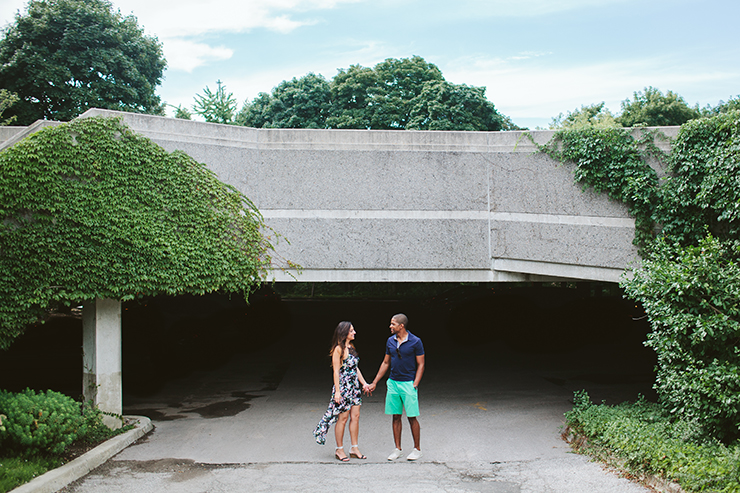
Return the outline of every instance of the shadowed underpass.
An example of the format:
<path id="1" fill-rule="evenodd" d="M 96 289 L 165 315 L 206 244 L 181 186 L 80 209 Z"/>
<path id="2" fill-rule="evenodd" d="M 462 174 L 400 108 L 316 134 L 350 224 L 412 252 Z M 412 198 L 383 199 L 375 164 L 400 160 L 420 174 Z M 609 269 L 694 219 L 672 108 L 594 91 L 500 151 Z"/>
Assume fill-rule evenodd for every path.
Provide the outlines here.
<path id="1" fill-rule="evenodd" d="M 638 309 L 618 296 L 595 296 L 589 290 L 528 286 L 489 285 L 464 288 L 417 300 L 283 300 L 262 291 L 250 306 L 223 297 L 156 299 L 144 306 L 129 304 L 124 312 L 124 413 L 150 416 L 156 426 L 155 432 L 64 491 L 158 491 L 168 487 L 178 491 L 339 491 L 349 479 L 359 483 L 364 491 L 488 491 L 499 492 L 546 491 L 646 491 L 570 452 L 559 436 L 563 413 L 570 409 L 573 390 L 587 389 L 594 401 L 619 402 L 652 395 L 654 353 L 642 346 L 647 326 Z M 356 327 L 361 372 L 372 380 L 381 361 L 390 317 L 399 311 L 409 315 L 409 329 L 425 341 L 427 368 L 420 388 L 423 460 L 418 464 L 385 461 L 392 447 L 390 418 L 383 414 L 384 387 L 363 401 L 359 444 L 369 460 L 340 464 L 333 459 L 333 446 L 316 446 L 311 432 L 328 404 L 331 382 L 327 343 L 337 322 L 350 319 Z M 55 388 L 78 396 L 81 370 L 73 320 L 60 319 L 23 337 L 3 359 L 3 387 Z M 412 448 L 408 426 L 404 423 L 404 450 Z M 6 372 L 8 364 L 21 371 Z"/>

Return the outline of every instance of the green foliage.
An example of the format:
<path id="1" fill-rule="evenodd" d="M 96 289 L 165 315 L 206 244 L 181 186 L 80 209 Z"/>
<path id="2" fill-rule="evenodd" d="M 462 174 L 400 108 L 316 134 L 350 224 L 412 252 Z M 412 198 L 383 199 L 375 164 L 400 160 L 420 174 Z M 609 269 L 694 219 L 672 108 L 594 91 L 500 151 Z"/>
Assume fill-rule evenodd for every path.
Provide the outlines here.
<path id="1" fill-rule="evenodd" d="M 204 118 L 206 122 L 213 123 L 230 124 L 234 122 L 237 106 L 237 102 L 232 93 L 226 93 L 225 86 L 218 79 L 216 92 L 212 92 L 207 85 L 202 94 L 196 95 L 193 107 L 193 111 Z"/>
<path id="2" fill-rule="evenodd" d="M 8 91 L 5 89 L 0 89 L 0 118 L 2 118 L 3 113 L 14 104 L 20 100 L 17 95 Z M 16 119 L 15 115 L 4 120 L 0 120 L 0 126 L 4 126 L 12 124 Z"/>
<path id="3" fill-rule="evenodd" d="M 175 113 L 174 117 L 178 119 L 192 120 L 192 115 L 188 109 L 184 108 L 180 105 L 178 105 L 175 109 Z"/>
<path id="4" fill-rule="evenodd" d="M 642 246 L 648 244 L 653 237 L 653 214 L 658 201 L 658 180 L 656 172 L 645 162 L 647 152 L 659 153 L 652 142 L 653 134 L 646 131 L 640 140 L 635 140 L 628 130 L 616 128 L 603 128 L 587 125 L 560 130 L 546 146 L 540 147 L 542 151 L 561 161 L 570 161 L 576 164 L 575 181 L 600 192 L 606 192 L 610 198 L 626 203 L 636 223 L 635 244 Z M 646 152 L 640 149 L 645 146 Z"/>
<path id="5" fill-rule="evenodd" d="M 660 406 L 641 399 L 633 404 L 624 403 L 617 406 L 593 405 L 584 390 L 575 393 L 573 410 L 566 414 L 567 432 L 578 451 L 589 453 L 603 459 L 616 458 L 621 465 L 637 475 L 652 474 L 680 484 L 685 491 L 692 492 L 705 491 L 740 492 L 740 443 L 729 446 L 710 440 L 698 439 L 699 428 L 696 422 L 672 419 Z"/>
<path id="6" fill-rule="evenodd" d="M 643 263 L 634 273 L 634 278 L 623 282 L 627 295 L 643 304 L 653 329 L 646 343 L 656 351 L 658 358 L 656 388 L 662 404 L 679 419 L 701 423 L 703 435 L 729 441 L 740 437 L 740 275 L 740 136 L 740 111 L 729 111 L 710 118 L 690 121 L 682 126 L 668 158 L 669 173 L 661 187 L 645 159 L 645 150 L 655 149 L 650 140 L 657 134 L 648 132 L 637 142 L 623 129 L 600 129 L 589 126 L 559 131 L 543 150 L 560 160 L 576 162 L 576 180 L 627 203 L 636 220 L 636 241 L 642 247 Z"/>
<path id="7" fill-rule="evenodd" d="M 0 271 L 0 348 L 6 348 L 26 324 L 38 320 L 49 306 L 101 297 L 124 300 L 155 294 L 201 294 L 217 291 L 247 294 L 261 281 L 270 266 L 272 245 L 262 232 L 266 226 L 253 204 L 234 188 L 221 183 L 211 171 L 182 152 L 168 153 L 152 142 L 128 130 L 118 119 L 88 118 L 44 129 L 0 153 Z"/>
<path id="8" fill-rule="evenodd" d="M 17 14 L 14 21 L 4 30 L 0 45 L 0 86 L 18 95 L 21 100 L 10 109 L 10 116 L 17 116 L 19 125 L 28 125 L 39 119 L 69 120 L 94 107 L 139 112 L 160 113 L 161 109 L 159 97 L 155 95 L 155 87 L 161 83 L 166 62 L 163 57 L 161 43 L 155 38 L 146 36 L 133 16 L 121 16 L 108 0 L 30 0 L 25 14 Z"/>
<path id="9" fill-rule="evenodd" d="M 356 65 L 352 65 L 347 69 L 339 69 L 337 74 L 330 83 L 333 106 L 332 114 L 327 120 L 327 126 L 331 128 L 344 129 L 368 129 L 373 127 L 373 113 L 371 109 L 375 104 L 375 88 L 380 84 L 378 74 L 371 68 Z"/>
<path id="10" fill-rule="evenodd" d="M 719 113 L 716 117 L 693 120 L 682 126 L 672 148 L 669 163 L 671 173 L 661 191 L 663 199 L 657 213 L 658 220 L 663 224 L 664 235 L 670 239 L 685 244 L 696 244 L 706 233 L 707 229 L 721 239 L 740 239 L 740 110 Z"/>
<path id="11" fill-rule="evenodd" d="M 294 78 L 290 81 L 284 81 L 274 88 L 271 95 L 264 93 L 260 93 L 251 104 L 245 104 L 236 119 L 238 124 L 258 128 L 264 127 L 281 128 L 326 128 L 326 120 L 331 110 L 331 92 L 329 84 L 323 76 L 310 73 L 298 79 Z"/>
<path id="12" fill-rule="evenodd" d="M 7 413 L 7 417 L 1 414 L 6 425 L 0 428 L 0 493 L 10 490 L 62 464 L 61 454 L 73 443 L 95 445 L 112 437 L 130 430 L 132 426 L 128 425 L 113 431 L 102 423 L 103 412 L 87 403 L 82 404 L 65 395 L 51 391 L 37 393 L 32 390 L 27 390 L 15 394 L 0 389 L 0 411 Z"/>
<path id="13" fill-rule="evenodd" d="M 501 115 L 485 97 L 485 88 L 451 84 L 446 81 L 437 67 L 418 56 L 406 59 L 388 59 L 371 68 L 353 65 L 346 69 L 340 69 L 330 83 L 321 76 L 310 73 L 303 77 L 281 82 L 270 94 L 262 92 L 251 103 L 246 103 L 235 119 L 237 124 L 261 128 L 407 129 L 452 130 L 507 130 L 518 129 L 509 118 Z"/>
<path id="14" fill-rule="evenodd" d="M 740 95 L 731 98 L 727 101 L 720 101 L 716 107 L 711 109 L 711 113 L 716 114 L 726 113 L 731 111 L 740 110 Z"/>
<path id="15" fill-rule="evenodd" d="M 702 117 L 698 107 L 691 108 L 681 96 L 669 90 L 665 95 L 658 89 L 653 87 L 645 87 L 644 92 L 638 91 L 633 93 L 634 101 L 624 100 L 621 105 L 622 111 L 615 121 L 624 127 L 643 126 L 664 126 L 681 125 L 692 119 Z"/>
<path id="16" fill-rule="evenodd" d="M 708 435 L 731 441 L 740 436 L 740 244 L 724 243 L 710 236 L 700 241 L 699 245 L 682 247 L 660 240 L 653 247 L 650 257 L 644 259 L 642 268 L 635 271 L 634 278 L 625 284 L 626 292 L 631 298 L 640 300 L 650 320 L 652 328 L 646 344 L 654 349 L 658 356 L 657 375 L 655 387 L 667 408 L 682 419 L 698 421 Z"/>
<path id="17" fill-rule="evenodd" d="M 52 391 L 36 393 L 32 389 L 15 394 L 0 389 L 0 409 L 7 417 L 6 430 L 0 434 L 0 445 L 6 450 L 12 450 L 24 457 L 41 454 L 60 454 L 75 440 L 86 433 L 85 428 L 86 421 L 81 412 L 81 405 L 68 396 Z"/>
<path id="18" fill-rule="evenodd" d="M 563 128 L 570 129 L 576 129 L 591 126 L 605 128 L 618 127 L 614 117 L 609 110 L 605 107 L 605 103 L 601 102 L 593 105 L 584 105 L 572 112 L 568 112 L 567 117 L 561 113 L 550 122 L 549 129 L 559 129 Z"/>
<path id="19" fill-rule="evenodd" d="M 30 457 L 26 458 L 12 457 L 4 457 L 0 456 L 0 493 L 6 493 L 23 484 L 28 482 L 44 473 L 61 465 L 62 460 L 56 456 L 46 457 Z"/>
<path id="20" fill-rule="evenodd" d="M 462 130 L 466 131 L 485 130 L 492 131 L 501 130 L 504 125 L 504 119 L 485 96 L 485 88 L 451 84 L 446 81 L 432 81 L 424 84 L 421 93 L 411 101 L 412 108 L 406 129 L 429 130 Z"/>

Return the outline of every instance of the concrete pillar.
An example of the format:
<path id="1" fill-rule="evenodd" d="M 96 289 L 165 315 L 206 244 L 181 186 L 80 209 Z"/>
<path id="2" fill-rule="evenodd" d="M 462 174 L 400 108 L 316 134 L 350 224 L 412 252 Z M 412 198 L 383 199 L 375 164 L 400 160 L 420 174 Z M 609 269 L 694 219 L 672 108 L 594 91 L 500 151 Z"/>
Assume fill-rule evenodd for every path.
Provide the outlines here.
<path id="1" fill-rule="evenodd" d="M 83 393 L 85 401 L 91 400 L 101 411 L 122 415 L 122 379 L 121 304 L 120 300 L 104 299 L 100 298 L 83 303 Z M 109 428 L 116 429 L 121 427 L 121 420 L 110 416 L 104 416 L 104 422 Z"/>

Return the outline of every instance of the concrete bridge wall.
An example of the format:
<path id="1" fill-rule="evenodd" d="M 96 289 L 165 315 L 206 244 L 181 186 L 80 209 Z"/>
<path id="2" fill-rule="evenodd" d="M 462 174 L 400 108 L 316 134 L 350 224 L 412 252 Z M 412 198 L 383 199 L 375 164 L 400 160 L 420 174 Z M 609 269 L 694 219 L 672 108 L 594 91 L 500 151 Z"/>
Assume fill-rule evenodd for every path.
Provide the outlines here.
<path id="1" fill-rule="evenodd" d="M 536 152 L 536 148 L 522 132 L 463 132 L 255 129 L 93 109 L 82 116 L 121 116 L 128 126 L 170 151 L 180 149 L 208 166 L 225 182 L 239 189 L 257 205 L 269 225 L 291 242 L 279 242 L 277 253 L 305 267 L 299 281 L 402 281 L 503 281 L 580 279 L 617 282 L 624 269 L 639 257 L 633 244 L 634 224 L 625 206 L 574 184 L 572 169 Z M 552 131 L 532 131 L 535 142 L 544 143 L 551 139 Z M 292 280 L 285 273 L 275 272 L 275 280 Z M 675 128 L 666 128 L 664 132 L 675 135 Z"/>

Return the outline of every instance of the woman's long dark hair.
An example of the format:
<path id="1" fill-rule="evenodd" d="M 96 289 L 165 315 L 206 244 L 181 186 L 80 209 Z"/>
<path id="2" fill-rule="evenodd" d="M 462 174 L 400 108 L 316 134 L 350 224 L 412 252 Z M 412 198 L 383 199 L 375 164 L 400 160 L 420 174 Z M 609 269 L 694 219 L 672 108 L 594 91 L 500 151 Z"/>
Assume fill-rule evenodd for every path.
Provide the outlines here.
<path id="1" fill-rule="evenodd" d="M 350 321 L 342 321 L 337 326 L 334 331 L 331 344 L 329 355 L 332 356 L 335 347 L 339 346 L 341 350 L 341 361 L 344 360 L 345 343 L 350 330 L 353 325 Z M 350 341 L 348 350 L 353 354 L 358 355 L 354 346 Z"/>

